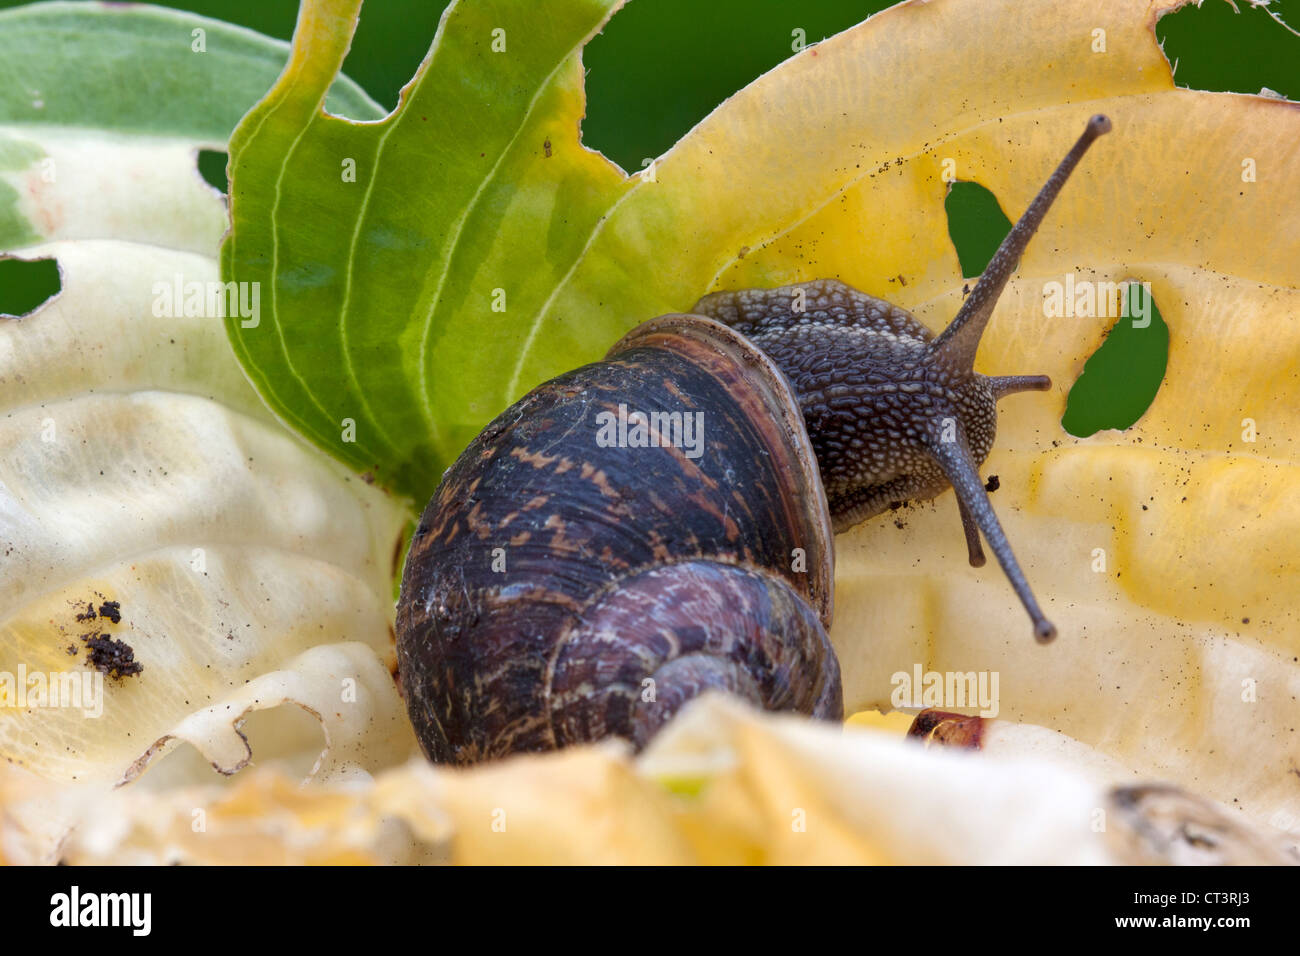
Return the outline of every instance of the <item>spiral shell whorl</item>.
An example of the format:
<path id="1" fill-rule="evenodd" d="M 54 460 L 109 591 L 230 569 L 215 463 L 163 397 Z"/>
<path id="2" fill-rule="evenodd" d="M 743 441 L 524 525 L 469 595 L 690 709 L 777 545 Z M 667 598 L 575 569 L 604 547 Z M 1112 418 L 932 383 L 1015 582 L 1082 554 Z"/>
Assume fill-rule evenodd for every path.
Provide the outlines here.
<path id="1" fill-rule="evenodd" d="M 656 566 L 621 582 L 593 603 L 561 640 L 548 695 L 557 743 L 562 746 L 615 734 L 627 736 L 640 747 L 689 700 L 710 688 L 732 692 L 770 710 L 793 710 L 835 720 L 843 716 L 838 664 L 820 621 L 810 607 L 782 579 L 759 570 L 703 560 Z"/>

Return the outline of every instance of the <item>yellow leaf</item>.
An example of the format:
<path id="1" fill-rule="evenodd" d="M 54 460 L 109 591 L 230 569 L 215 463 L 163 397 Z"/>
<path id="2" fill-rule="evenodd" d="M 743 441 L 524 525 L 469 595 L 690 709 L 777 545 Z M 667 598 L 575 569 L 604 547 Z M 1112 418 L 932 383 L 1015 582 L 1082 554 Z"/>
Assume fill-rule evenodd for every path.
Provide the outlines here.
<path id="1" fill-rule="evenodd" d="M 382 772 L 372 784 L 299 787 L 274 770 L 252 769 L 230 791 L 190 787 L 155 793 L 136 787 L 101 798 L 61 848 L 65 862 L 304 863 L 348 862 L 801 864 L 1286 862 L 1289 858 L 1276 838 L 1197 798 L 1168 787 L 1113 789 L 1107 782 L 1052 759 L 1047 751 L 1010 757 L 930 749 L 872 730 L 842 730 L 788 715 L 761 714 L 722 696 L 707 695 L 689 705 L 638 760 L 614 742 L 543 755 L 526 755 L 470 770 L 435 768 L 420 760 Z M 27 863 L 34 841 L 12 821 L 42 799 L 0 771 L 0 797 L 8 796 L 11 820 L 0 819 L 0 849 Z M 682 792 L 686 779 L 694 780 L 694 793 Z"/>

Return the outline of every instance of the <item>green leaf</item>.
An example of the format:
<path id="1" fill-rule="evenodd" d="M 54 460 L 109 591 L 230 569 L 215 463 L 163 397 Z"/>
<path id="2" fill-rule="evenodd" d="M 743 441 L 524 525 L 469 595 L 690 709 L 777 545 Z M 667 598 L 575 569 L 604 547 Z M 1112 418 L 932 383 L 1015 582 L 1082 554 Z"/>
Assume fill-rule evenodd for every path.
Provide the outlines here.
<path id="1" fill-rule="evenodd" d="M 0 248 L 19 249 L 47 239 L 110 235 L 208 254 L 227 226 L 222 208 L 209 203 L 200 182 L 184 193 L 162 190 L 159 179 L 146 174 L 130 182 L 105 177 L 103 170 L 138 160 L 138 137 L 149 137 L 156 161 L 193 165 L 197 148 L 222 149 L 239 118 L 265 93 L 287 62 L 289 45 L 213 19 L 148 6 L 112 7 L 86 3 L 46 3 L 0 12 Z M 330 107 L 366 120 L 382 116 L 384 111 L 352 81 L 340 76 L 331 89 Z M 167 220 L 155 214 L 163 206 L 173 211 Z"/>
<path id="2" fill-rule="evenodd" d="M 265 94 L 283 68 L 288 56 L 288 44 L 231 24 L 180 11 L 142 5 L 122 7 L 95 3 L 51 2 L 0 11 L 0 122 L 22 126 L 84 128 L 183 139 L 220 148 L 245 112 Z M 327 101 L 331 110 L 361 119 L 382 117 L 384 110 L 347 77 L 340 77 Z"/>
<path id="3" fill-rule="evenodd" d="M 241 124 L 231 143 L 233 232 L 222 251 L 225 278 L 263 284 L 262 313 L 257 326 L 227 320 L 235 349 L 264 396 L 287 421 L 359 470 L 371 471 L 386 486 L 423 501 L 452 457 L 523 385 L 603 351 L 609 337 L 551 338 L 537 335 L 554 293 L 583 254 L 599 222 L 629 187 L 622 171 L 578 142 L 583 99 L 580 50 L 622 0 L 567 0 L 542 6 L 503 2 L 458 3 L 447 10 L 429 55 L 393 115 L 376 125 L 345 121 L 321 111 L 321 99 L 345 55 L 360 5 L 356 0 L 308 1 L 302 9 L 292 64 L 273 91 Z M 566 314 L 574 331 L 587 329 L 587 315 Z M 643 316 L 625 312 L 621 325 Z"/>

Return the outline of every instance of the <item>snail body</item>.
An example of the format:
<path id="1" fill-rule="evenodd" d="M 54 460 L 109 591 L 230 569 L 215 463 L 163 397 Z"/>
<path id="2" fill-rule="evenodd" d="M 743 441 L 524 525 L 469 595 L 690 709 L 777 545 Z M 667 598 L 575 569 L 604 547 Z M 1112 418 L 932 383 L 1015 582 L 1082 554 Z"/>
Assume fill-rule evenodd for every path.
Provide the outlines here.
<path id="1" fill-rule="evenodd" d="M 973 566 L 983 565 L 982 532 L 1045 642 L 1056 632 L 1041 612 L 987 498 L 977 468 L 993 445 L 998 398 L 1051 385 L 1044 376 L 985 377 L 973 371 L 975 349 L 1001 290 L 1046 210 L 1091 141 L 1110 128 L 1098 115 L 1043 187 L 949 327 L 937 337 L 906 311 L 832 280 L 708 295 L 687 314 L 662 316 L 633 329 L 604 358 L 540 385 L 488 425 L 449 469 L 421 517 L 404 569 L 397 619 L 399 670 L 410 716 L 425 753 L 434 762 L 462 764 L 617 736 L 643 746 L 688 700 L 713 687 L 765 707 L 839 721 L 843 715 L 839 665 L 826 633 L 832 621 L 833 535 L 902 501 L 932 497 L 954 488 Z"/>

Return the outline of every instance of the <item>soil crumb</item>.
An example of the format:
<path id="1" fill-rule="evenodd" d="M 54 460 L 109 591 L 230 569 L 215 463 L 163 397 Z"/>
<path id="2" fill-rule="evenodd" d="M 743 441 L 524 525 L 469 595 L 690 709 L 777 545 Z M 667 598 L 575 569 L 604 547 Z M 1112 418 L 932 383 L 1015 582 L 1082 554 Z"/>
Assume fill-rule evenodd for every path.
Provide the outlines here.
<path id="1" fill-rule="evenodd" d="M 134 649 L 128 644 L 107 634 L 88 636 L 85 641 L 88 652 L 86 661 L 88 665 L 104 674 L 118 679 L 138 674 L 143 670 L 142 664 L 134 660 Z"/>

